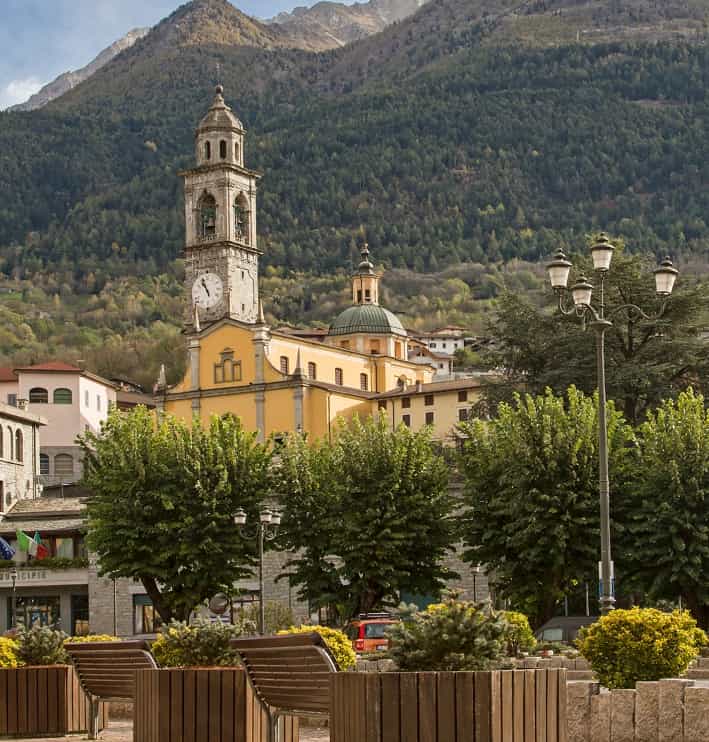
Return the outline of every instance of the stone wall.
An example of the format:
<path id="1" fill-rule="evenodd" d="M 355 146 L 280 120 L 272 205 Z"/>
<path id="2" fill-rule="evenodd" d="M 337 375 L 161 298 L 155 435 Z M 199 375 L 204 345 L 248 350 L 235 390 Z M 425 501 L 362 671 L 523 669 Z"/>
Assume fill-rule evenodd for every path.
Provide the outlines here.
<path id="1" fill-rule="evenodd" d="M 607 691 L 594 682 L 569 682 L 567 687 L 568 709 L 568 742 L 707 742 L 709 738 L 709 683 L 684 679 L 668 679 L 652 682 L 638 682 L 635 689 Z"/>
<path id="2" fill-rule="evenodd" d="M 123 578 L 114 580 L 98 576 L 95 557 L 91 555 L 89 562 L 88 589 L 89 593 L 89 624 L 91 633 L 115 635 L 122 637 L 129 637 L 133 635 L 133 602 L 129 587 L 131 581 Z"/>

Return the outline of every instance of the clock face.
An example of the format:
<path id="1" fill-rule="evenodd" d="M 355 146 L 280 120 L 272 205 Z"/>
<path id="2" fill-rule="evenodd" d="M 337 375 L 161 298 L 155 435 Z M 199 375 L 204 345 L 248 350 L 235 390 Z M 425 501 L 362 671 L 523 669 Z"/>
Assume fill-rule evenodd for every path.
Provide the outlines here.
<path id="1" fill-rule="evenodd" d="M 223 285 L 219 276 L 214 273 L 202 273 L 195 279 L 192 289 L 192 302 L 202 308 L 208 309 L 217 305 L 223 299 Z"/>

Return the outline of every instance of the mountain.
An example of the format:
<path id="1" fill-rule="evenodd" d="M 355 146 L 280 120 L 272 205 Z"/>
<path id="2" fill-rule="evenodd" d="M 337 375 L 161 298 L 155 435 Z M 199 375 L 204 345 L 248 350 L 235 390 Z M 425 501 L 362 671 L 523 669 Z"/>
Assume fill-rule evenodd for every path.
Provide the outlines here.
<path id="1" fill-rule="evenodd" d="M 709 56 L 700 3 L 645 0 L 564 0 L 516 4 L 503 0 L 436 0 L 376 35 L 318 54 L 299 48 L 282 24 L 263 24 L 248 18 L 222 0 L 189 2 L 81 84 L 37 111 L 0 114 L 0 361 L 26 363 L 50 346 L 67 358 L 107 357 L 106 346 L 152 373 L 146 350 L 157 337 L 168 358 L 179 346 L 183 234 L 182 190 L 177 171 L 193 165 L 194 128 L 212 100 L 217 63 L 226 98 L 247 127 L 246 162 L 265 173 L 259 187 L 259 228 L 267 309 L 275 320 L 327 321 L 346 298 L 343 288 L 359 242 L 366 238 L 378 263 L 390 269 L 434 274 L 417 295 L 403 291 L 404 280 L 385 288 L 387 305 L 413 320 L 480 326 L 492 300 L 505 288 L 528 292 L 539 286 L 539 263 L 560 245 L 581 250 L 587 233 L 603 228 L 651 258 L 670 253 L 687 276 L 707 268 L 709 248 Z M 602 30 L 601 41 L 578 31 L 582 19 Z"/>
<path id="2" fill-rule="evenodd" d="M 130 31 L 124 36 L 99 53 L 90 63 L 78 70 L 63 73 L 42 88 L 25 102 L 11 107 L 11 111 L 30 111 L 41 107 L 59 97 L 85 80 L 109 62 L 121 52 L 130 47 L 149 32 L 149 28 L 138 28 Z"/>
<path id="3" fill-rule="evenodd" d="M 281 13 L 267 22 L 277 24 L 294 37 L 312 42 L 317 38 L 323 48 L 344 46 L 349 43 L 379 32 L 389 25 L 405 18 L 417 11 L 428 0 L 371 0 L 367 2 L 348 5 L 335 2 L 319 2 L 311 7 L 298 7 L 289 13 Z"/>

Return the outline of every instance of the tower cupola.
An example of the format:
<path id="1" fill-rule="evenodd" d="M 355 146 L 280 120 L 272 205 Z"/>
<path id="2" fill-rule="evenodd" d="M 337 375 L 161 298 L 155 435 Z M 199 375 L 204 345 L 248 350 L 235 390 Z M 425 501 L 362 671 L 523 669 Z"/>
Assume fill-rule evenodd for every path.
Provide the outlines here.
<path id="1" fill-rule="evenodd" d="M 352 288 L 353 305 L 379 305 L 379 296 L 378 292 L 380 275 L 375 272 L 374 267 L 370 260 L 368 244 L 364 243 L 360 251 L 361 255 L 361 261 L 356 272 L 353 277 Z"/>
<path id="2" fill-rule="evenodd" d="M 217 85 L 215 93 L 215 98 L 208 112 L 200 122 L 196 130 L 196 157 L 198 166 L 204 166 L 224 164 L 243 166 L 243 146 L 245 131 L 242 123 L 225 102 L 222 85 Z"/>

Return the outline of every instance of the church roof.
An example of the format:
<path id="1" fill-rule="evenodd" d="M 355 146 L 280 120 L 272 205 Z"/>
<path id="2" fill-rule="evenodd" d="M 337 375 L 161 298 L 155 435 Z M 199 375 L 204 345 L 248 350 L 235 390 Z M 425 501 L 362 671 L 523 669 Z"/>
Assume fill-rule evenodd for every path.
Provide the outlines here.
<path id="1" fill-rule="evenodd" d="M 335 320 L 330 327 L 328 335 L 332 336 L 354 334 L 393 334 L 400 335 L 405 337 L 407 333 L 397 316 L 380 306 L 371 304 L 351 306 L 344 310 Z"/>
<path id="2" fill-rule="evenodd" d="M 198 131 L 206 129 L 236 129 L 243 132 L 243 124 L 226 104 L 223 97 L 223 90 L 222 86 L 217 86 L 215 98 L 208 112 L 200 122 L 198 127 Z"/>

